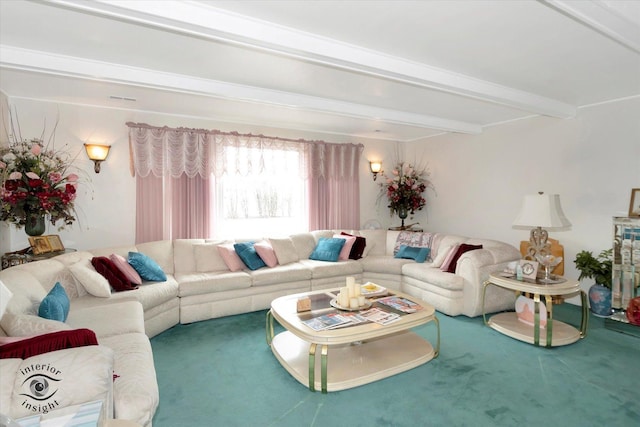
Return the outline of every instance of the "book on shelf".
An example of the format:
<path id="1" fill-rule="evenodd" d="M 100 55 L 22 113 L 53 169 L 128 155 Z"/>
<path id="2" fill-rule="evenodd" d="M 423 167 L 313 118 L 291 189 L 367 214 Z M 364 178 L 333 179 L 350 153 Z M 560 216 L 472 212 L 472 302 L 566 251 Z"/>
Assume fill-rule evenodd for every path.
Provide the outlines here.
<path id="1" fill-rule="evenodd" d="M 400 311 L 407 313 L 413 313 L 417 311 L 422 309 L 422 306 L 408 299 L 402 297 L 396 296 L 391 296 L 375 300 L 379 303 Z"/>

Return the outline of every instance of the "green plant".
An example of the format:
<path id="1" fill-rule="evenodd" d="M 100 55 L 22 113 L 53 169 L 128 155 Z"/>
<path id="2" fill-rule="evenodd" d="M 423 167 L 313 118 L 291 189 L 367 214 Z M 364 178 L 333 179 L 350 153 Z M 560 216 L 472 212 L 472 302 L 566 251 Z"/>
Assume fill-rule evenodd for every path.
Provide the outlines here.
<path id="1" fill-rule="evenodd" d="M 574 262 L 576 267 L 580 272 L 579 280 L 586 278 L 590 278 L 594 279 L 596 284 L 600 284 L 610 289 L 612 286 L 612 249 L 610 249 L 601 251 L 599 255 L 596 257 L 589 251 L 584 250 L 578 253 Z"/>

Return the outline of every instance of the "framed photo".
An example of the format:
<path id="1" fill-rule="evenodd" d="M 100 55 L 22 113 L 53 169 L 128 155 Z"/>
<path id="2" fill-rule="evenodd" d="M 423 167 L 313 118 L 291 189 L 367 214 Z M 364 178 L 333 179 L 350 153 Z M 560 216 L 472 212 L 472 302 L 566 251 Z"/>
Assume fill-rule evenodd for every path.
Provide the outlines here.
<path id="1" fill-rule="evenodd" d="M 538 267 L 539 263 L 535 261 L 523 259 L 519 261 L 522 268 L 523 278 L 528 279 L 535 281 L 537 276 Z"/>
<path id="2" fill-rule="evenodd" d="M 50 252 L 52 251 L 51 246 L 48 240 L 47 236 L 38 236 L 36 237 L 29 237 L 29 242 L 32 249 L 34 255 L 38 255 Z"/>
<path id="3" fill-rule="evenodd" d="M 62 251 L 65 249 L 64 246 L 61 241 L 60 237 L 57 235 L 50 235 L 46 236 L 51 248 L 52 252 Z"/>
<path id="4" fill-rule="evenodd" d="M 640 217 L 640 188 L 635 188 L 631 190 L 631 194 L 628 217 Z"/>

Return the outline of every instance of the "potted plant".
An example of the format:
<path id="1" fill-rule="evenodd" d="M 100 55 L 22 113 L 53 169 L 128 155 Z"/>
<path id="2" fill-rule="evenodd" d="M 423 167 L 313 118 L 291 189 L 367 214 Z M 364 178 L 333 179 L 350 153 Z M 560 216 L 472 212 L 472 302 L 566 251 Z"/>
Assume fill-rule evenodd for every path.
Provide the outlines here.
<path id="1" fill-rule="evenodd" d="M 612 276 L 612 249 L 602 250 L 598 256 L 594 256 L 592 252 L 583 250 L 577 254 L 574 262 L 576 267 L 580 272 L 579 280 L 586 278 L 594 279 L 595 283 L 589 290 L 590 309 L 596 315 L 602 317 L 607 317 L 611 315 L 611 298 Z"/>

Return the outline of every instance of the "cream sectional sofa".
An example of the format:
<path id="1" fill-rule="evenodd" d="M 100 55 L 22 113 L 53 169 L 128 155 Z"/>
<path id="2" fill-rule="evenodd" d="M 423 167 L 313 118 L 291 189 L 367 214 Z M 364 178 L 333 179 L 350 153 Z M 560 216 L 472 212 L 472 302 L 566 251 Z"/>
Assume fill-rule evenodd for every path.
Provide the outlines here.
<path id="1" fill-rule="evenodd" d="M 424 263 L 392 257 L 400 232 L 383 230 L 346 231 L 367 238 L 363 259 L 334 262 L 318 261 L 309 259 L 320 237 L 331 237 L 341 231 L 323 230 L 269 239 L 281 265 L 253 270 L 229 271 L 216 246 L 229 242 L 200 239 L 184 239 L 69 253 L 47 260 L 16 266 L 0 272 L 0 279 L 14 295 L 0 323 L 0 335 L 23 336 L 62 329 L 87 328 L 96 332 L 99 344 L 95 349 L 70 349 L 41 355 L 39 360 L 62 353 L 72 359 L 76 352 L 98 352 L 101 372 L 112 370 L 115 375 L 111 391 L 106 383 L 85 400 L 103 400 L 104 417 L 133 420 L 144 426 L 150 426 L 159 398 L 149 338 L 179 323 L 188 323 L 268 308 L 273 299 L 286 294 L 344 286 L 346 276 L 353 276 L 360 282 L 370 281 L 414 295 L 434 305 L 438 311 L 450 315 L 479 316 L 482 311 L 481 303 L 482 285 L 491 272 L 503 269 L 510 262 L 521 258 L 519 251 L 511 245 L 497 241 L 434 233 L 431 237 L 431 260 Z M 91 296 L 70 271 L 70 267 L 96 256 L 107 256 L 114 253 L 125 256 L 131 251 L 144 253 L 156 261 L 167 275 L 165 282 L 146 282 L 136 290 L 113 293 L 108 299 Z M 60 282 L 71 299 L 71 309 L 66 323 L 37 318 L 37 307 L 56 282 Z M 455 273 L 444 273 L 439 267 L 451 247 L 457 243 L 482 244 L 484 248 L 463 254 L 458 261 Z M 488 291 L 485 309 L 490 312 L 513 308 L 514 294 L 492 286 Z M 3 375 L 0 411 L 18 417 L 26 415 L 14 390 L 8 393 Z M 16 363 L 29 363 L 28 360 L 2 359 L 0 363 L 0 373 L 16 370 Z M 66 404 L 78 403 L 71 399 Z"/>

